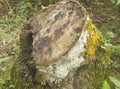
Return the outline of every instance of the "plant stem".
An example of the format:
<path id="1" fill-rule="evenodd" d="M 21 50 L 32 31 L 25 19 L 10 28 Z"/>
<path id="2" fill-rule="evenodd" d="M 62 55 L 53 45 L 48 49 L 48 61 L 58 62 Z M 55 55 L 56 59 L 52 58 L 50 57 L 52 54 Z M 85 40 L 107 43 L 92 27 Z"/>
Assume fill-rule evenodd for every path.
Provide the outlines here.
<path id="1" fill-rule="evenodd" d="M 6 2 L 9 9 L 11 12 L 11 7 L 8 1 L 9 0 L 5 0 L 5 2 Z"/>

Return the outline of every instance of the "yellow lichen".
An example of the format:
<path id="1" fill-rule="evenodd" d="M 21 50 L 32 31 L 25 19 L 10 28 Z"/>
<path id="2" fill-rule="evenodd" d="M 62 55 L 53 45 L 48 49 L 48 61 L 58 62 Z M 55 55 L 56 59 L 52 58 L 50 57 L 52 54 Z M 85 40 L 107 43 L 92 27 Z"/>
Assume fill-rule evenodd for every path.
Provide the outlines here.
<path id="1" fill-rule="evenodd" d="M 95 48 L 91 48 L 87 51 L 87 55 L 88 54 L 92 56 L 94 56 L 95 52 Z"/>
<path id="2" fill-rule="evenodd" d="M 86 51 L 86 56 L 85 54 L 86 59 L 86 63 L 89 63 L 90 60 L 88 59 L 100 61 L 98 62 L 101 63 L 101 65 L 105 65 L 105 67 L 108 63 L 109 64 L 113 62 L 111 61 L 109 51 L 105 44 L 103 38 L 102 40 L 102 35 L 95 25 L 93 24 L 91 19 L 89 19 L 87 20 L 88 24 L 87 22 L 87 28 L 89 36 L 86 45 L 85 43 Z"/>
<path id="3" fill-rule="evenodd" d="M 88 21 L 88 25 L 87 29 L 88 29 L 89 36 L 87 44 L 86 53 L 92 57 L 96 56 L 95 55 L 95 51 L 97 50 L 97 47 L 101 38 L 101 34 L 92 22 L 92 21 L 90 18 Z"/>
<path id="4" fill-rule="evenodd" d="M 96 34 L 95 34 L 93 38 L 93 44 L 96 45 L 97 44 L 99 39 L 100 39 L 100 36 Z"/>

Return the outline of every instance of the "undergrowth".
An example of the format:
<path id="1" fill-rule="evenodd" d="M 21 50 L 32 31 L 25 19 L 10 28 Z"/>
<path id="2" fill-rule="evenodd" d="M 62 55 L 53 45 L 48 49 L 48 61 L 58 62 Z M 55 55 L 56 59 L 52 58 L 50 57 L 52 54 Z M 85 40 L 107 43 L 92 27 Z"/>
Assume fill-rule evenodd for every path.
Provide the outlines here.
<path id="1" fill-rule="evenodd" d="M 12 65 L 17 58 L 19 54 L 20 50 L 19 34 L 21 33 L 21 32 L 20 28 L 21 29 L 28 16 L 28 12 L 27 10 L 28 6 L 27 5 L 24 1 L 18 3 L 16 3 L 20 6 L 15 8 L 17 8 L 17 12 L 13 11 L 13 9 L 10 5 L 8 1 L 9 0 L 6 0 L 1 2 L 4 2 L 5 5 L 6 3 L 8 7 L 7 14 L 1 17 L 0 22 L 0 51 L 1 49 L 0 54 L 0 87 L 2 87 L 2 84 L 6 81 L 4 80 L 9 80 L 10 78 L 10 70 L 12 66 Z"/>

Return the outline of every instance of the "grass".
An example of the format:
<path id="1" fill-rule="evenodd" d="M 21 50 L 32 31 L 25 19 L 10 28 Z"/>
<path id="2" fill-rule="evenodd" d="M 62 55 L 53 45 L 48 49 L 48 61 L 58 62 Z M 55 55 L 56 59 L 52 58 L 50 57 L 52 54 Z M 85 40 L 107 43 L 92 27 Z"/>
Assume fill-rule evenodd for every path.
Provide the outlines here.
<path id="1" fill-rule="evenodd" d="M 19 3 L 17 4 L 19 4 L 18 11 L 16 12 L 9 13 L 2 17 L 1 16 L 0 23 L 0 87 L 2 87 L 2 84 L 6 81 L 4 80 L 11 78 L 9 77 L 10 73 L 10 70 L 13 64 L 17 58 L 19 54 L 20 50 L 19 46 L 20 47 L 19 43 L 20 45 L 19 39 L 19 35 L 21 32 L 21 30 L 25 21 L 26 21 L 27 17 L 28 16 L 26 3 L 23 1 Z M 7 1 L 3 3 L 5 3 L 9 6 L 9 10 L 7 10 L 11 12 L 12 9 L 8 1 L 6 0 L 4 1 Z"/>

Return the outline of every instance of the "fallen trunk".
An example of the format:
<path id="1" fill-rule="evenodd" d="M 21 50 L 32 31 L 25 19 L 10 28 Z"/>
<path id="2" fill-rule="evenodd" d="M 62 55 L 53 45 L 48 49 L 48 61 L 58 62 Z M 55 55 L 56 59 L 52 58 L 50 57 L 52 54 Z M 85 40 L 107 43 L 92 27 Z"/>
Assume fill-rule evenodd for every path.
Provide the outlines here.
<path id="1" fill-rule="evenodd" d="M 64 0 L 50 7 L 49 9 L 40 11 L 40 13 L 34 17 L 29 21 L 30 23 L 24 31 L 23 29 L 23 34 L 21 34 L 21 49 L 22 49 L 18 60 L 14 65 L 12 70 L 11 79 L 13 85 L 13 89 L 95 89 L 91 85 L 91 88 L 88 86 L 82 83 L 86 83 L 87 79 L 86 80 L 82 78 L 81 66 L 84 65 L 84 64 L 86 60 L 84 56 L 86 54 L 93 56 L 95 51 L 96 44 L 100 38 L 99 34 L 96 31 L 94 25 L 93 27 L 91 21 L 89 18 L 86 11 L 79 3 L 75 1 L 69 0 L 68 1 Z M 89 43 L 90 39 L 94 39 L 93 43 Z M 86 43 L 88 47 L 84 47 L 86 46 Z M 85 74 L 82 75 L 86 76 Z"/>

